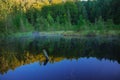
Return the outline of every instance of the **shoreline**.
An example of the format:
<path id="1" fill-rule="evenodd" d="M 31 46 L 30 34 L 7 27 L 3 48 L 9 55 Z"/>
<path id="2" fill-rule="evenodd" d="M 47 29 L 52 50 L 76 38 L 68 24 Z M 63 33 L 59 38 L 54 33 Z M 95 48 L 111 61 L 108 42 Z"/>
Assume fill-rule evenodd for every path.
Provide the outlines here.
<path id="1" fill-rule="evenodd" d="M 79 37 L 85 36 L 88 37 L 102 36 L 105 37 L 111 37 L 118 36 L 119 38 L 120 34 L 120 31 L 118 30 L 108 30 L 110 31 L 102 30 L 85 30 L 81 31 L 78 31 L 80 32 L 74 31 L 47 31 L 49 32 L 45 31 L 40 32 L 34 31 L 35 32 L 30 32 L 16 33 L 9 36 L 18 37 L 23 37 L 27 36 L 25 37 L 30 36 L 36 35 L 45 36 L 63 36 L 68 37 L 66 36 L 76 37 L 74 36 Z"/>

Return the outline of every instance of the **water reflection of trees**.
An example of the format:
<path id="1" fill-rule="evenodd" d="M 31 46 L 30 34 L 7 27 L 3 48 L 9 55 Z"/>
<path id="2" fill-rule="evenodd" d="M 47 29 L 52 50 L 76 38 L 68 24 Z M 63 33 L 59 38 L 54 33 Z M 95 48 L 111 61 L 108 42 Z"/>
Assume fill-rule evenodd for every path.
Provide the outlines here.
<path id="1" fill-rule="evenodd" d="M 31 38 L 16 38 L 1 40 L 0 45 L 0 73 L 4 73 L 8 71 L 9 69 L 13 69 L 13 70 L 17 67 L 22 65 L 31 63 L 32 62 L 39 61 L 41 65 L 42 64 L 45 64 L 45 60 L 46 60 L 44 55 L 43 54 L 42 50 L 45 49 L 48 53 L 50 60 L 49 62 L 52 63 L 60 61 L 64 59 L 77 59 L 81 57 L 95 57 L 99 59 L 100 60 L 104 58 L 107 59 L 115 61 L 113 60 L 115 60 L 119 62 L 120 64 L 120 42 L 119 38 L 99 38 L 101 37 L 87 38 L 84 37 L 80 38 L 73 38 L 55 37 L 51 37 L 41 36 L 43 37 Z"/>

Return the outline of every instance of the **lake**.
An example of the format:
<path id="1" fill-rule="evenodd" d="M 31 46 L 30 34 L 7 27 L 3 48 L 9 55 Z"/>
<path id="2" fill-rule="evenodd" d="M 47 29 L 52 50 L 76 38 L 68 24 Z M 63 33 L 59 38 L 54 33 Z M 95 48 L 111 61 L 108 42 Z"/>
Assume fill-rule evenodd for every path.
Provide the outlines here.
<path id="1" fill-rule="evenodd" d="M 17 37 L 10 37 L 2 39 L 0 39 L 0 80 L 120 80 L 120 37 L 107 37 L 99 36 L 89 37 L 91 36 L 83 37 L 70 36 L 52 35 L 44 35 L 40 36 L 36 35 L 38 36 Z"/>

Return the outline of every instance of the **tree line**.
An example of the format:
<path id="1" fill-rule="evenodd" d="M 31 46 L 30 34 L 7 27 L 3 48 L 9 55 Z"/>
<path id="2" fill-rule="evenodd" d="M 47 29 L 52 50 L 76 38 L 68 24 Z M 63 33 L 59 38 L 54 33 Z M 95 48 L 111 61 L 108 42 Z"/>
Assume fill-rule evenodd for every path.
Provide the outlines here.
<path id="1" fill-rule="evenodd" d="M 119 6 L 120 0 L 94 0 L 82 1 L 76 0 L 64 2 L 64 1 L 58 4 L 55 4 L 51 2 L 53 0 L 49 0 L 49 4 L 41 7 L 39 7 L 41 3 L 40 4 L 38 0 L 32 4 L 32 6 L 27 7 L 27 2 L 26 4 L 24 3 L 16 4 L 10 0 L 6 2 L 3 1 L 5 0 L 1 0 L 0 3 L 0 31 L 1 35 L 4 34 L 6 34 L 18 32 L 24 32 L 38 30 L 38 31 L 55 30 L 75 30 L 79 31 L 85 24 L 89 30 L 91 27 L 91 23 L 93 27 L 99 26 L 97 29 L 103 28 L 102 27 L 98 25 L 100 24 L 104 25 L 104 28 L 117 29 L 119 29 L 120 19 L 120 8 Z M 118 26 L 115 26 L 116 25 Z"/>

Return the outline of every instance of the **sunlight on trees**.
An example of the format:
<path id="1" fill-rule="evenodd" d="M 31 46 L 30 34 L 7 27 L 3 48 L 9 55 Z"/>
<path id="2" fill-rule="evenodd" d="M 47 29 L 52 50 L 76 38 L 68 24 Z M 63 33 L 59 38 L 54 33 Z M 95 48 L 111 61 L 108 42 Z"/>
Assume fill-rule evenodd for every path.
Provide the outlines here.
<path id="1" fill-rule="evenodd" d="M 76 0 L 0 0 L 0 34 L 2 36 L 18 32 L 30 32 L 35 30 L 42 31 L 53 30 L 51 31 L 60 30 L 73 30 L 73 31 L 77 29 L 77 31 L 81 31 L 80 30 L 81 25 L 86 27 L 86 28 L 90 29 L 90 26 L 86 26 L 88 23 L 86 22 L 89 22 L 93 25 L 91 26 L 96 26 L 96 23 L 97 21 L 98 23 L 100 16 L 105 24 L 104 27 L 98 27 L 98 31 L 100 29 L 119 29 L 118 27 L 114 27 L 115 26 L 119 26 L 120 22 L 119 8 L 118 6 L 119 0 L 90 0 L 86 1 Z M 108 22 L 106 21 L 110 20 L 114 22 L 111 22 L 113 27 L 112 28 L 103 28 L 106 26 L 111 24 L 107 24 Z M 94 27 L 93 29 L 95 29 Z"/>

